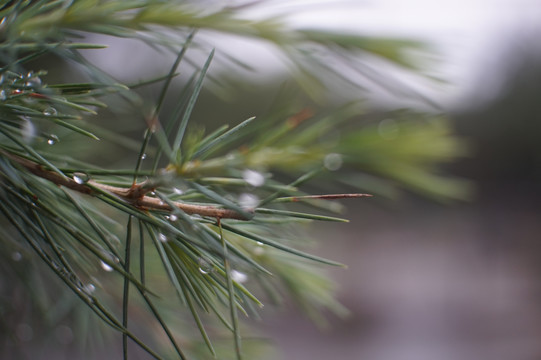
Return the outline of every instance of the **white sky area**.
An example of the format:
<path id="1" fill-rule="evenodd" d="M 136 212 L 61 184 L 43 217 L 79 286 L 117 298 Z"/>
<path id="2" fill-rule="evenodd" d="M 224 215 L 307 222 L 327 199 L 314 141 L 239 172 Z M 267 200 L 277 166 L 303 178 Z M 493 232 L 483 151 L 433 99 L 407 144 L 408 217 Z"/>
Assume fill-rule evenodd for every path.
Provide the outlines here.
<path id="1" fill-rule="evenodd" d="M 299 0 L 288 2 L 292 8 L 295 3 L 299 10 L 291 19 L 295 25 L 310 27 L 320 27 L 370 35 L 409 38 L 426 42 L 434 49 L 435 61 L 429 63 L 435 68 L 427 70 L 447 81 L 451 85 L 443 88 L 444 93 L 437 94 L 438 100 L 450 106 L 456 106 L 477 91 L 482 80 L 486 94 L 476 94 L 489 99 L 499 90 L 503 80 L 498 74 L 502 65 L 502 52 L 506 50 L 509 42 L 522 42 L 530 31 L 537 31 L 541 36 L 541 0 L 461 0 L 445 1 L 423 0 L 336 0 L 322 1 Z M 287 8 L 282 1 L 275 1 L 274 5 L 281 3 L 283 7 Z"/>
<path id="2" fill-rule="evenodd" d="M 430 63 L 433 68 L 426 70 L 450 83 L 436 95 L 438 101 L 449 106 L 454 106 L 470 96 L 482 79 L 487 99 L 501 87 L 501 78 L 497 75 L 503 53 L 509 42 L 519 42 L 534 29 L 541 35 L 541 0 L 460 0 L 448 1 L 412 0 L 287 0 L 267 0 L 245 13 L 247 17 L 263 18 L 276 14 L 287 14 L 289 23 L 295 27 L 334 29 L 360 34 L 406 38 L 428 42 L 433 47 L 435 60 Z M 122 79 L 132 77 L 134 73 L 149 67 L 148 57 L 135 56 L 133 42 L 126 45 L 115 44 L 114 48 L 120 47 L 120 51 L 108 56 L 101 54 L 90 54 L 91 60 Z M 224 47 L 223 38 L 217 38 L 216 49 L 227 48 L 229 53 L 254 66 L 263 73 L 275 71 L 280 68 L 278 58 L 271 53 L 271 48 L 241 39 L 233 40 Z M 173 59 L 154 58 L 151 65 L 168 69 Z M 216 4 L 230 4 L 246 2 L 242 1 L 210 2 Z"/>

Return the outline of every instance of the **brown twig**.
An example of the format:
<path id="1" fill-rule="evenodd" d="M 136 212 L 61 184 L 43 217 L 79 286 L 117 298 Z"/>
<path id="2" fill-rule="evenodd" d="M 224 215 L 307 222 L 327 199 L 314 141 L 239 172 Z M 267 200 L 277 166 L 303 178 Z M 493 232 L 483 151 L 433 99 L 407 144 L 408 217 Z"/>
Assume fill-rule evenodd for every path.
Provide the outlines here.
<path id="1" fill-rule="evenodd" d="M 145 210 L 150 210 L 173 211 L 172 207 L 158 198 L 145 195 L 153 190 L 146 182 L 135 184 L 128 188 L 114 186 L 103 184 L 92 180 L 82 183 L 58 173 L 47 169 L 41 165 L 30 160 L 0 149 L 0 153 L 27 169 L 33 174 L 56 184 L 84 194 L 92 195 L 96 195 L 96 189 L 112 194 L 140 209 Z M 212 217 L 220 219 L 229 219 L 248 220 L 248 218 L 242 214 L 233 210 L 220 208 L 208 205 L 198 205 L 179 202 L 171 202 L 175 207 L 190 215 L 196 214 L 202 216 Z M 368 197 L 373 196 L 369 194 L 347 193 L 349 194 L 332 194 L 318 195 L 296 196 L 288 198 L 293 202 L 310 199 L 323 199 L 327 200 L 338 199 Z"/>
<path id="2" fill-rule="evenodd" d="M 171 206 L 157 198 L 145 195 L 152 190 L 145 186 L 145 183 L 135 184 L 129 188 L 118 187 L 102 184 L 93 180 L 90 180 L 84 183 L 80 183 L 70 178 L 44 168 L 43 166 L 25 158 L 0 150 L 0 153 L 27 169 L 33 174 L 37 176 L 50 181 L 59 186 L 63 186 L 78 192 L 90 195 L 95 195 L 97 189 L 114 195 L 140 209 L 147 210 L 153 210 L 172 211 Z M 177 208 L 190 215 L 194 214 L 217 218 L 248 220 L 244 215 L 232 210 L 219 208 L 207 205 L 202 205 L 188 204 L 180 202 L 172 202 Z"/>

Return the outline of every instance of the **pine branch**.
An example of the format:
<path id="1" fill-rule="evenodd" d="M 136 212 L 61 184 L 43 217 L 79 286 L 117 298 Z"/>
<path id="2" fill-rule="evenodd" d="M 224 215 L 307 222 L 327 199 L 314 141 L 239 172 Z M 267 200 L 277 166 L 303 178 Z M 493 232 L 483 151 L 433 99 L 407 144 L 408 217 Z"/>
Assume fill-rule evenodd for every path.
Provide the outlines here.
<path id="1" fill-rule="evenodd" d="M 243 7 L 228 7 L 212 10 L 199 8 L 197 3 L 113 0 L 45 1 L 10 1 L 0 6 L 0 212 L 5 215 L 0 237 L 3 247 L 27 247 L 108 326 L 121 333 L 125 359 L 129 338 L 156 359 L 161 356 L 147 340 L 156 334 L 144 334 L 145 326 L 132 332 L 138 324 L 132 317 L 143 312 L 139 304 L 146 304 L 146 310 L 181 359 L 187 359 L 194 327 L 212 355 L 226 357 L 214 350 L 213 339 L 218 333 L 201 313 L 210 313 L 234 336 L 236 358 L 242 357 L 239 315 L 249 313 L 262 304 L 260 292 L 252 293 L 252 282 L 259 284 L 271 300 L 279 297 L 284 287 L 309 315 L 319 319 L 324 309 L 344 312 L 332 295 L 332 284 L 315 270 L 319 264 L 343 266 L 338 262 L 312 255 L 302 249 L 311 236 L 290 237 L 305 221 L 348 221 L 337 217 L 319 214 L 320 210 L 336 214 L 341 208 L 335 200 L 371 197 L 364 193 L 312 194 L 302 191 L 304 183 L 317 178 L 318 190 L 330 185 L 366 191 L 403 187 L 440 198 L 462 197 L 463 186 L 435 173 L 436 165 L 462 154 L 464 144 L 455 138 L 444 118 L 425 117 L 417 112 L 384 114 L 391 121 L 357 121 L 367 113 L 356 101 L 329 112 L 303 105 L 300 111 L 291 95 L 265 113 L 231 126 L 223 125 L 208 134 L 193 128 L 193 117 L 213 60 L 223 58 L 223 49 L 206 49 L 194 34 L 207 30 L 264 40 L 276 44 L 297 71 L 294 78 L 310 93 L 321 92 L 324 78 L 330 74 L 334 80 L 344 75 L 327 60 L 330 54 L 355 66 L 367 53 L 403 67 L 415 68 L 404 55 L 404 50 L 418 47 L 418 43 L 304 29 L 294 29 L 275 19 L 252 21 L 239 12 Z M 92 33 L 139 39 L 161 49 L 173 50 L 178 54 L 167 75 L 126 87 L 89 63 L 78 51 L 104 47 L 79 41 Z M 119 94 L 141 119 L 143 142 L 125 137 L 123 132 L 86 124 L 86 117 L 99 115 L 111 93 Z M 122 144 L 139 153 L 134 170 L 109 169 L 85 163 L 81 136 L 96 142 L 100 134 L 102 147 Z M 48 84 L 40 62 L 44 54 L 77 64 L 77 69 L 92 76 L 92 82 Z M 188 314 L 195 321 L 192 328 L 178 330 L 152 295 L 168 297 L 170 289 L 178 298 L 174 313 Z M 171 114 L 167 113 L 170 86 L 184 61 L 197 69 L 185 82 Z M 160 81 L 164 83 L 155 102 L 141 99 L 132 89 Z M 96 288 L 103 286 L 121 308 L 121 317 L 107 307 Z M 95 271 L 100 268 L 123 278 L 124 290 L 116 291 L 115 282 Z M 193 49 L 208 54 L 201 66 L 191 59 Z M 304 207 L 315 207 L 319 213 L 298 211 Z M 132 231 L 133 221 L 138 221 L 138 234 Z M 286 184 L 278 179 L 295 179 Z M 132 245 L 139 238 L 139 250 Z M 250 202 L 240 201 L 245 194 Z"/>
<path id="2" fill-rule="evenodd" d="M 178 209 L 189 215 L 196 215 L 222 219 L 250 220 L 244 214 L 228 209 L 218 208 L 214 206 L 198 205 L 190 204 L 179 202 L 165 202 L 159 198 L 148 196 L 146 194 L 155 190 L 155 187 L 149 186 L 150 181 L 134 184 L 128 188 L 118 187 L 104 184 L 91 180 L 84 182 L 75 175 L 75 179 L 63 176 L 56 172 L 44 169 L 42 165 L 32 161 L 10 153 L 0 149 L 0 153 L 21 165 L 35 175 L 52 182 L 53 183 L 87 195 L 96 195 L 96 190 L 112 194 L 142 210 L 155 210 L 159 211 L 172 212 L 174 208 Z M 331 200 L 346 199 L 366 197 L 373 197 L 369 194 L 350 193 L 346 194 L 336 194 L 310 195 L 278 198 L 275 202 L 295 202 L 312 199 Z M 305 214 L 309 218 L 316 218 L 316 216 Z M 319 217 L 320 221 L 327 217 Z M 264 211 L 257 211 L 261 213 Z"/>
<path id="3" fill-rule="evenodd" d="M 21 165 L 35 175 L 50 181 L 54 184 L 68 188 L 84 194 L 93 195 L 96 190 L 112 194 L 142 210 L 158 210 L 170 212 L 173 210 L 172 206 L 164 202 L 158 198 L 147 196 L 146 194 L 155 190 L 153 187 L 149 187 L 146 182 L 135 184 L 128 188 L 117 187 L 99 183 L 93 180 L 89 180 L 83 184 L 81 180 L 76 180 L 59 174 L 59 173 L 44 169 L 42 165 L 0 149 L 0 153 Z M 248 219 L 242 214 L 232 210 L 218 208 L 213 206 L 197 205 L 178 202 L 174 202 L 173 205 L 187 214 L 191 215 L 195 214 L 215 218 L 246 220 Z"/>

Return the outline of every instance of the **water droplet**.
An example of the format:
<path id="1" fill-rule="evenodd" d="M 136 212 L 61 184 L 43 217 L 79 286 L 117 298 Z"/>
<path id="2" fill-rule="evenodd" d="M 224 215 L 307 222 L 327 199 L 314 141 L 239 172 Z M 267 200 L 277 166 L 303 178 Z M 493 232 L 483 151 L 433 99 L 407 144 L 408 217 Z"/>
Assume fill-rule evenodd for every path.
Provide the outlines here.
<path id="1" fill-rule="evenodd" d="M 11 257 L 13 261 L 18 262 L 22 260 L 22 254 L 19 252 L 13 252 L 11 255 Z"/>
<path id="2" fill-rule="evenodd" d="M 333 171 L 339 170 L 343 163 L 342 156 L 339 154 L 335 153 L 331 153 L 327 155 L 326 155 L 323 161 L 324 165 L 328 170 Z"/>
<path id="3" fill-rule="evenodd" d="M 378 133 L 380 137 L 386 140 L 392 140 L 397 138 L 399 134 L 399 127 L 397 122 L 393 119 L 385 119 L 381 121 L 380 121 L 378 125 Z"/>
<path id="4" fill-rule="evenodd" d="M 264 175 L 257 171 L 246 169 L 245 171 L 244 169 L 242 176 L 245 181 L 250 185 L 255 186 L 253 187 L 258 187 L 263 185 L 265 181 L 265 179 Z"/>
<path id="5" fill-rule="evenodd" d="M 167 236 L 162 233 L 159 233 L 158 237 L 159 241 L 163 242 L 161 243 L 166 243 L 168 240 Z"/>
<path id="6" fill-rule="evenodd" d="M 59 139 L 56 135 L 52 134 L 50 134 L 47 141 L 48 145 L 53 145 L 59 141 Z"/>
<path id="7" fill-rule="evenodd" d="M 168 216 L 168 220 L 172 222 L 174 222 L 178 220 L 178 217 L 174 214 L 172 214 Z"/>
<path id="8" fill-rule="evenodd" d="M 35 137 L 37 132 L 36 128 L 34 124 L 30 119 L 30 118 L 25 116 L 21 116 L 22 122 L 21 129 L 21 133 L 25 142 L 28 143 L 32 142 Z"/>
<path id="9" fill-rule="evenodd" d="M 47 107 L 44 111 L 43 109 L 43 114 L 46 116 L 53 116 L 57 115 L 57 110 L 53 107 Z"/>
<path id="10" fill-rule="evenodd" d="M 231 273 L 231 279 L 236 282 L 240 284 L 244 283 L 248 280 L 248 276 L 244 273 L 236 270 L 232 270 Z"/>
<path id="11" fill-rule="evenodd" d="M 180 195 L 184 193 L 185 192 L 181 189 L 174 187 L 176 188 L 173 188 L 174 193 L 178 195 Z"/>
<path id="12" fill-rule="evenodd" d="M 264 247 L 260 246 L 258 246 L 253 248 L 253 254 L 257 256 L 259 256 L 263 255 L 265 251 Z"/>
<path id="13" fill-rule="evenodd" d="M 37 87 L 41 85 L 41 83 L 42 83 L 40 78 L 36 76 L 31 76 L 33 77 L 28 77 L 26 82 L 25 85 L 27 87 Z"/>
<path id="14" fill-rule="evenodd" d="M 155 196 L 156 196 L 156 192 L 155 191 L 151 191 L 150 194 L 150 195 Z"/>
<path id="15" fill-rule="evenodd" d="M 238 201 L 240 206 L 245 209 L 252 209 L 256 207 L 258 205 L 259 201 L 259 197 L 253 194 L 249 193 L 245 193 L 241 194 Z"/>
<path id="16" fill-rule="evenodd" d="M 78 184 L 83 184 L 89 181 L 90 177 L 88 174 L 81 172 L 76 172 L 74 173 L 73 174 L 73 180 Z"/>
<path id="17" fill-rule="evenodd" d="M 84 286 L 85 293 L 86 292 L 88 294 L 92 294 L 95 290 L 95 286 L 91 283 L 90 283 Z"/>
<path id="18" fill-rule="evenodd" d="M 5 101 L 7 98 L 7 96 L 5 90 L 1 90 L 0 93 L 0 99 L 1 101 Z"/>
<path id="19" fill-rule="evenodd" d="M 26 342 L 30 341 L 33 337 L 33 330 L 31 326 L 25 323 L 21 323 L 16 326 L 15 332 L 18 339 L 22 342 Z"/>
<path id="20" fill-rule="evenodd" d="M 199 267 L 199 271 L 203 274 L 208 274 L 214 271 L 214 267 L 212 263 L 208 260 L 203 258 L 200 258 L 198 261 Z"/>
<path id="21" fill-rule="evenodd" d="M 147 158 L 147 154 L 145 153 L 144 152 L 141 156 L 141 160 L 145 160 Z"/>
<path id="22" fill-rule="evenodd" d="M 257 241 L 259 242 L 256 242 L 256 246 L 253 247 L 253 251 L 254 255 L 258 255 L 258 256 L 262 255 L 265 251 L 265 244 L 261 242 Z"/>
<path id="23" fill-rule="evenodd" d="M 106 263 L 102 260 L 100 260 L 100 265 L 102 268 L 104 270 L 108 272 L 109 272 L 113 271 L 113 267 Z"/>

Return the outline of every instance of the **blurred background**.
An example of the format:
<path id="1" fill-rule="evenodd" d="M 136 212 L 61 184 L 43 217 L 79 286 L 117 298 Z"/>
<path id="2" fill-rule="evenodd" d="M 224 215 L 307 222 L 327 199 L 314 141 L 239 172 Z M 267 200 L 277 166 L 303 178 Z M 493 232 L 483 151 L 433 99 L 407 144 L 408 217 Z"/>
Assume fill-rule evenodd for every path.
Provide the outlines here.
<path id="1" fill-rule="evenodd" d="M 541 358 L 541 246 L 538 240 L 541 235 L 541 67 L 541 0 L 462 0 L 435 2 L 427 0 L 283 1 L 276 0 L 262 4 L 251 15 L 257 18 L 286 11 L 293 24 L 379 36 L 397 37 L 423 41 L 429 45 L 427 53 L 418 54 L 425 62 L 422 71 L 425 77 L 413 79 L 402 73 L 389 73 L 391 89 L 368 83 L 364 91 L 333 94 L 328 105 L 366 97 L 369 109 L 376 111 L 409 107 L 448 113 L 457 135 L 469 140 L 471 155 L 445 167 L 448 174 L 470 179 L 476 191 L 469 201 L 442 204 L 405 192 L 391 198 L 379 197 L 345 202 L 349 224 L 315 226 L 309 231 L 321 241 L 316 253 L 348 265 L 348 269 L 329 269 L 338 289 L 337 297 L 351 312 L 345 319 L 329 314 L 329 326 L 320 330 L 293 306 L 277 309 L 266 307 L 262 312 L 263 321 L 252 324 L 277 347 L 267 355 L 268 359 L 459 360 L 532 360 Z M 272 100 L 269 96 L 287 77 L 287 66 L 273 48 L 244 39 L 200 34 L 204 40 L 253 67 L 255 71 L 237 69 L 234 96 L 224 88 L 203 90 L 194 113 L 195 122 L 206 123 L 220 113 L 220 122 L 237 122 L 265 109 Z M 155 74 L 162 74 L 169 69 L 173 57 L 159 56 L 139 42 L 96 37 L 95 42 L 114 44 L 109 50 L 87 52 L 90 61 L 126 82 L 148 78 L 149 73 L 140 73 L 142 67 Z M 74 336 L 69 327 L 59 327 L 57 339 L 65 345 L 71 345 Z M 226 78 L 230 69 L 217 63 L 209 73 L 217 78 Z M 139 139 L 141 133 L 139 125 L 125 128 Z M 23 326 L 16 330 L 19 338 L 25 340 L 29 330 Z M 70 69 L 57 70 L 65 75 Z M 433 77 L 444 81 L 426 81 Z"/>
<path id="2" fill-rule="evenodd" d="M 309 17 L 311 21 L 333 23 L 369 33 L 411 37 L 428 42 L 435 50 L 432 70 L 448 82 L 439 88 L 420 88 L 448 111 L 458 134 L 472 143 L 471 156 L 452 165 L 448 171 L 469 179 L 475 184 L 476 193 L 470 202 L 442 206 L 408 195 L 393 201 L 373 199 L 348 204 L 350 225 L 335 227 L 318 227 L 323 246 L 320 253 L 348 264 L 348 270 L 334 270 L 332 274 L 340 289 L 339 298 L 351 311 L 351 316 L 343 320 L 335 320 L 327 331 L 320 332 L 293 311 L 268 315 L 264 326 L 281 351 L 281 359 L 361 359 L 365 360 L 482 359 L 539 359 L 541 355 L 541 269 L 540 265 L 541 205 L 540 199 L 541 161 L 541 47 L 538 40 L 541 34 L 541 1 L 468 1 L 436 2 L 412 0 L 406 1 L 361 1 L 354 11 L 338 9 L 335 16 Z"/>

